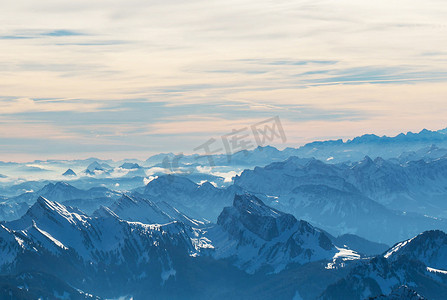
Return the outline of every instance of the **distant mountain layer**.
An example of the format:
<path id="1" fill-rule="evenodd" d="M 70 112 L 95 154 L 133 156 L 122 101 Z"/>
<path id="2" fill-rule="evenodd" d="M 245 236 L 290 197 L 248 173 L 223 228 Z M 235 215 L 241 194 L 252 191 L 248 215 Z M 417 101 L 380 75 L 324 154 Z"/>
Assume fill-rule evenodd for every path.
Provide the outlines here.
<path id="1" fill-rule="evenodd" d="M 77 176 L 77 174 L 71 169 L 69 169 L 62 174 L 64 176 Z"/>
<path id="2" fill-rule="evenodd" d="M 28 192 L 18 196 L 8 199 L 8 203 L 26 203 L 31 206 L 40 196 L 50 199 L 54 201 L 58 201 L 67 205 L 75 206 L 87 213 L 91 213 L 102 205 L 110 205 L 121 196 L 121 193 L 102 187 L 97 187 L 86 190 L 79 189 L 65 182 L 58 182 L 54 183 L 49 183 L 36 192 Z"/>
<path id="3" fill-rule="evenodd" d="M 447 129 L 434 131 L 424 129 L 418 133 L 406 132 L 393 137 L 383 136 L 379 136 L 372 134 L 366 134 L 355 138 L 351 140 L 343 141 L 342 139 L 334 140 L 312 142 L 298 148 L 287 148 L 282 151 L 270 146 L 262 147 L 260 146 L 254 149 L 249 149 L 231 154 L 220 154 L 208 156 L 201 156 L 200 154 L 176 156 L 174 153 L 159 154 L 151 157 L 145 161 L 153 165 L 162 165 L 163 161 L 168 162 L 176 160 L 178 165 L 195 163 L 201 165 L 207 165 L 212 164 L 218 166 L 224 166 L 229 165 L 238 166 L 264 166 L 271 163 L 285 160 L 291 156 L 296 156 L 306 158 L 313 158 L 334 163 L 360 160 L 365 156 L 369 156 L 373 158 L 380 157 L 387 159 L 392 158 L 396 158 L 403 154 L 429 147 L 435 146 L 443 148 L 447 148 Z"/>
<path id="4" fill-rule="evenodd" d="M 262 168 L 257 167 L 253 170 L 245 170 L 240 176 L 236 176 L 234 183 L 243 190 L 258 195 L 269 205 L 292 214 L 336 235 L 353 233 L 372 240 L 389 244 L 396 240 L 404 239 L 413 236 L 422 231 L 433 229 L 447 230 L 447 222 L 437 217 L 444 217 L 443 213 L 447 210 L 447 203 L 441 200 L 447 196 L 447 158 L 429 162 L 422 161 L 401 165 L 379 158 L 373 160 L 368 157 L 357 163 L 351 164 L 330 164 L 314 159 L 308 160 L 292 157 L 285 161 L 274 163 Z M 424 216 L 431 215 L 435 217 Z"/>

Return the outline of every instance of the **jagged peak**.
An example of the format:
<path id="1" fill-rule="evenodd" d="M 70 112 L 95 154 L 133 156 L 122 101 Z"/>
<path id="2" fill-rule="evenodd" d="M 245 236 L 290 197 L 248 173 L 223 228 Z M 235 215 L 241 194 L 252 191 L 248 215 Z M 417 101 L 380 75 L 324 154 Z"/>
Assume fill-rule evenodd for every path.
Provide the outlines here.
<path id="1" fill-rule="evenodd" d="M 78 189 L 73 186 L 67 183 L 62 181 L 60 181 L 53 183 L 49 183 L 42 188 L 41 191 L 49 191 L 59 189 Z"/>
<path id="2" fill-rule="evenodd" d="M 98 218 L 107 218 L 111 217 L 119 219 L 119 216 L 116 214 L 110 209 L 109 208 L 102 205 L 99 208 L 93 212 L 92 216 Z"/>
<path id="3" fill-rule="evenodd" d="M 235 195 L 233 203 L 233 206 L 240 211 L 244 210 L 245 211 L 251 213 L 249 214 L 254 214 L 264 216 L 270 216 L 276 218 L 285 214 L 265 205 L 262 200 L 253 195 L 247 193 L 240 195 Z"/>
<path id="4" fill-rule="evenodd" d="M 39 196 L 35 204 L 30 207 L 25 215 L 20 219 L 16 221 L 20 221 L 21 219 L 28 220 L 32 220 L 36 221 L 36 222 L 42 218 L 48 218 L 44 216 L 52 216 L 50 217 L 53 221 L 66 219 L 65 220 L 73 224 L 77 223 L 79 221 L 87 219 L 88 217 L 87 215 L 78 209 L 58 203 L 59 202 L 49 200 L 41 196 Z"/>
<path id="5" fill-rule="evenodd" d="M 128 203 L 133 204 L 137 204 L 138 202 L 139 201 L 130 196 L 126 194 L 125 194 L 116 202 L 123 204 Z"/>
<path id="6" fill-rule="evenodd" d="M 371 166 L 375 165 L 374 161 L 372 160 L 370 156 L 366 155 L 363 159 L 354 164 L 352 168 L 355 169 L 371 167 Z"/>
<path id="7" fill-rule="evenodd" d="M 235 195 L 232 207 L 226 207 L 219 216 L 217 223 L 225 228 L 230 232 L 232 232 L 240 226 L 244 227 L 249 231 L 257 235 L 265 240 L 270 240 L 280 235 L 284 231 L 293 227 L 298 222 L 294 216 L 276 210 L 266 205 L 258 198 L 249 194 L 243 194 L 241 195 Z"/>
<path id="8" fill-rule="evenodd" d="M 52 208 L 56 207 L 55 202 L 49 200 L 42 196 L 39 196 L 37 200 L 36 199 L 36 204 L 37 204 L 43 207 L 52 209 Z"/>
<path id="9" fill-rule="evenodd" d="M 373 162 L 372 158 L 370 156 L 366 155 L 362 160 L 361 162 L 370 164 L 371 163 Z"/>

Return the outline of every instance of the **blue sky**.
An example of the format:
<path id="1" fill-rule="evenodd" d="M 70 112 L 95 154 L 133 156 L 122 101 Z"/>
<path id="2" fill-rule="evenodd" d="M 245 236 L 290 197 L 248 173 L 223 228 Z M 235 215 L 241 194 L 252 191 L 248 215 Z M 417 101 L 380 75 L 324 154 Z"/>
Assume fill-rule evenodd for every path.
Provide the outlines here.
<path id="1" fill-rule="evenodd" d="M 296 146 L 315 139 L 348 138 L 364 133 L 393 134 L 410 130 L 418 131 L 423 128 L 436 129 L 446 127 L 447 65 L 447 6 L 444 1 L 282 1 L 174 1 L 83 1 L 66 3 L 54 0 L 26 1 L 2 3 L 0 41 L 0 160 L 26 160 L 52 158 L 81 158 L 95 155 L 106 158 L 145 157 L 158 152 L 190 152 L 211 137 L 216 137 L 276 115 L 280 117 L 287 135 L 287 144 L 277 143 L 277 147 Z"/>

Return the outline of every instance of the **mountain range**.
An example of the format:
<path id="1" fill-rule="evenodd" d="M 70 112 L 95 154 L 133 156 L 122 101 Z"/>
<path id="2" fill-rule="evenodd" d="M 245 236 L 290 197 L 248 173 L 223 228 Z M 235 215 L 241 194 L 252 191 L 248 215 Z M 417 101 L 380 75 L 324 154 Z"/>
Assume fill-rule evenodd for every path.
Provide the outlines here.
<path id="1" fill-rule="evenodd" d="M 117 162 L 95 158 L 70 161 L 51 160 L 28 163 L 0 163 L 0 234 L 0 299 L 196 299 L 405 299 L 444 299 L 447 294 L 447 209 L 447 130 L 423 131 L 390 137 L 367 134 L 353 139 L 315 142 L 300 147 L 281 150 L 268 146 L 245 150 L 230 155 L 218 154 L 212 156 L 160 154 L 143 161 L 132 159 Z"/>

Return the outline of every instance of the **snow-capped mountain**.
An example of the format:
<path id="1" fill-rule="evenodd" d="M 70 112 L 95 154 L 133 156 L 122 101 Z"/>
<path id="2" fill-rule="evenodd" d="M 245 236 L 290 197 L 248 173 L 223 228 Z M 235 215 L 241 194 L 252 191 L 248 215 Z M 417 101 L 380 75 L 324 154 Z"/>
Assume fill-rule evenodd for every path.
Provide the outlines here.
<path id="1" fill-rule="evenodd" d="M 125 196 L 118 200 L 112 208 L 101 207 L 90 217 L 81 211 L 40 197 L 21 219 L 0 224 L 0 268 L 4 274 L 18 274 L 22 272 L 46 272 L 61 279 L 59 291 L 67 286 L 75 287 L 81 291 L 79 297 L 90 294 L 108 298 L 127 294 L 143 300 L 149 295 L 174 299 L 189 298 L 206 299 L 218 289 L 219 278 L 224 277 L 226 288 L 217 299 L 224 299 L 236 291 L 245 298 L 249 295 L 258 295 L 256 286 L 272 289 L 284 280 L 283 298 L 292 297 L 298 288 L 305 299 L 315 299 L 317 291 L 338 279 L 351 269 L 347 277 L 366 272 L 377 278 L 391 278 L 385 285 L 380 280 L 378 289 L 354 280 L 356 290 L 364 294 L 366 288 L 376 291 L 371 296 L 387 294 L 396 286 L 408 283 L 407 277 L 419 284 L 421 276 L 428 276 L 427 282 L 441 284 L 444 277 L 443 265 L 434 262 L 442 261 L 445 250 L 445 234 L 439 232 L 423 234 L 404 244 L 398 244 L 383 255 L 367 261 L 354 251 L 335 245 L 326 233 L 306 222 L 267 206 L 255 196 L 245 194 L 234 197 L 233 205 L 224 209 L 218 219 L 218 224 L 208 224 L 195 228 L 175 219 L 187 218 L 192 225 L 196 222 L 165 203 L 161 205 L 148 200 Z M 308 280 L 320 278 L 320 287 L 313 293 L 306 290 L 306 279 L 298 277 L 293 282 L 285 280 L 297 272 L 307 272 Z M 187 287 L 191 285 L 208 286 L 200 296 Z M 340 281 L 325 292 L 339 291 Z M 419 255 L 425 256 L 431 267 L 419 261 Z M 168 209 L 174 209 L 182 218 L 174 217 Z M 144 224 L 142 217 L 147 222 L 157 219 L 158 224 Z M 247 293 L 240 292 L 241 284 L 245 285 Z M 430 245 L 432 250 L 419 253 L 419 249 L 428 249 Z M 418 253 L 413 259 L 407 252 Z M 391 275 L 385 272 L 396 269 Z M 443 291 L 442 284 L 436 291 Z M 136 218 L 132 222 L 125 218 Z M 21 282 L 16 278 L 10 282 Z M 415 241 L 420 247 L 412 246 Z"/>
<path id="2" fill-rule="evenodd" d="M 16 203 L 25 202 L 30 205 L 34 203 L 39 196 L 44 197 L 53 201 L 57 201 L 69 205 L 74 206 L 88 213 L 91 213 L 101 205 L 110 205 L 121 196 L 121 193 L 102 187 L 97 187 L 86 190 L 79 189 L 65 182 L 48 183 L 43 188 L 36 192 L 30 192 L 8 199 L 8 203 Z"/>
<path id="3" fill-rule="evenodd" d="M 227 258 L 232 260 L 236 266 L 250 273 L 257 271 L 263 268 L 278 273 L 292 263 L 303 264 L 314 261 L 333 260 L 335 256 L 355 259 L 360 257 L 354 252 L 337 248 L 321 230 L 315 228 L 305 221 L 299 221 L 291 215 L 279 211 L 267 206 L 259 199 L 254 196 L 246 194 L 235 196 L 233 206 L 224 208 L 218 219 L 217 226 L 210 229 L 208 235 L 215 248 L 214 257 L 220 259 Z"/>
<path id="4" fill-rule="evenodd" d="M 102 207 L 91 217 L 78 210 L 40 197 L 21 219 L 0 224 L 0 268 L 4 274 L 17 274 L 23 272 L 46 272 L 71 286 L 93 295 L 104 297 L 117 297 L 121 295 L 140 295 L 139 299 L 143 299 L 149 295 L 163 295 L 169 298 L 180 299 L 186 296 L 177 289 L 192 284 L 215 286 L 217 276 L 224 274 L 236 280 L 228 283 L 230 289 L 217 299 L 224 299 L 228 292 L 238 288 L 238 282 L 246 282 L 248 290 L 254 290 L 260 276 L 267 276 L 264 284 L 273 286 L 277 277 L 288 267 L 295 268 L 314 262 L 317 272 L 324 272 L 324 265 L 338 260 L 359 258 L 355 252 L 335 247 L 323 232 L 302 221 L 298 221 L 292 216 L 267 207 L 256 197 L 245 195 L 234 198 L 234 206 L 225 209 L 219 218 L 219 224 L 197 229 L 178 221 L 162 224 L 148 224 L 124 220 L 107 207 Z M 254 272 L 268 269 L 276 271 L 270 275 L 248 275 Z M 215 289 L 202 295 L 192 298 L 207 299 Z M 133 199 L 123 197 L 117 206 L 125 204 Z M 293 286 L 289 286 L 287 293 L 293 293 Z M 116 208 L 121 214 L 126 210 Z M 189 276 L 194 271 L 193 279 Z M 125 281 L 126 285 L 119 284 Z"/>
<path id="5" fill-rule="evenodd" d="M 393 296 L 401 285 L 405 285 L 409 287 L 420 295 L 429 299 L 444 299 L 447 294 L 447 271 L 440 268 L 445 268 L 446 264 L 446 233 L 438 231 L 427 231 L 411 239 L 398 243 L 382 255 L 377 256 L 370 260 L 365 261 L 354 267 L 346 277 L 334 284 L 329 286 L 320 299 L 365 299 L 369 297 L 378 297 L 382 295 L 388 295 Z M 410 291 L 404 289 L 399 293 L 404 295 Z M 400 298 L 389 298 L 392 299 L 402 299 Z"/>
<path id="6" fill-rule="evenodd" d="M 133 221 L 148 224 L 166 224 L 175 221 L 179 221 L 187 225 L 198 228 L 206 225 L 207 223 L 203 220 L 196 220 L 185 215 L 175 208 L 165 202 L 161 202 L 155 203 L 149 200 L 140 197 L 124 195 L 110 206 L 110 210 L 122 219 L 128 221 Z"/>
<path id="7" fill-rule="evenodd" d="M 231 155 L 217 154 L 210 157 L 197 154 L 182 156 L 176 169 L 175 154 L 153 156 L 145 162 L 135 159 L 119 161 L 92 159 L 71 161 L 48 160 L 25 163 L 0 163 L 0 208 L 0 298 L 27 299 L 149 299 L 344 299 L 444 299 L 447 294 L 447 235 L 442 230 L 447 230 L 447 162 L 447 130 L 435 131 L 425 130 L 393 137 L 365 135 L 347 141 L 337 140 L 310 143 L 302 147 L 281 150 L 268 146 L 237 152 Z"/>
<path id="8" fill-rule="evenodd" d="M 194 231 L 180 222 L 173 222 L 162 225 L 155 225 L 124 221 L 111 211 L 103 207 L 95 213 L 95 217 L 90 217 L 78 210 L 40 197 L 21 219 L 1 224 L 0 235 L 1 269 L 13 273 L 32 269 L 49 271 L 55 275 L 82 289 L 99 291 L 103 294 L 118 292 L 132 292 L 131 286 L 128 290 L 114 285 L 124 278 L 132 278 L 139 282 L 150 281 L 152 285 L 161 284 L 175 274 L 174 265 L 180 261 L 199 254 L 201 248 L 206 246 Z M 36 260 L 30 264 L 30 259 Z"/>
<path id="9" fill-rule="evenodd" d="M 421 261 L 430 268 L 434 270 L 441 270 L 447 274 L 447 235 L 442 231 L 434 230 L 422 233 L 411 239 L 398 243 L 385 253 L 384 257 L 391 261 L 397 260 L 400 256 L 404 256 L 410 259 Z"/>

